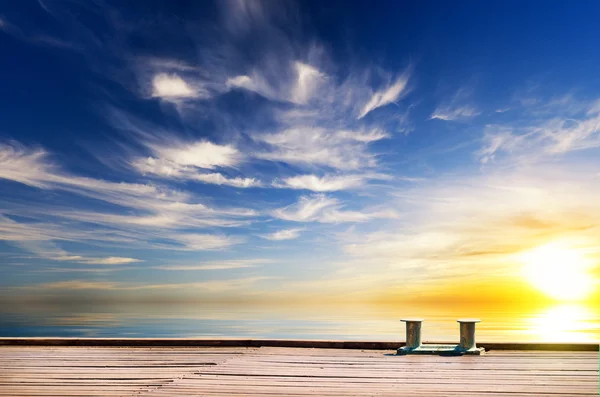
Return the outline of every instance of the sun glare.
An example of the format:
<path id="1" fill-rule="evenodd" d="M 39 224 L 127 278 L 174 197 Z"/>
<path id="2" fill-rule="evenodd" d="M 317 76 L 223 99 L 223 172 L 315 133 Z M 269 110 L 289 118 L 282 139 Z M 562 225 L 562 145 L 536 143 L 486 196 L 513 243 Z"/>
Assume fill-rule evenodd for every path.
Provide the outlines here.
<path id="1" fill-rule="evenodd" d="M 589 296 L 593 288 L 592 277 L 587 273 L 592 264 L 580 251 L 565 244 L 551 243 L 536 248 L 527 252 L 522 255 L 523 269 L 524 276 L 533 286 L 552 298 L 563 301 L 574 301 L 581 300 Z"/>
<path id="2" fill-rule="evenodd" d="M 561 303 L 554 307 L 548 308 L 529 319 L 528 332 L 535 336 L 535 340 L 541 340 L 549 342 L 564 342 L 568 341 L 577 342 L 593 342 L 595 326 L 593 321 L 594 313 L 588 308 L 578 303 Z"/>

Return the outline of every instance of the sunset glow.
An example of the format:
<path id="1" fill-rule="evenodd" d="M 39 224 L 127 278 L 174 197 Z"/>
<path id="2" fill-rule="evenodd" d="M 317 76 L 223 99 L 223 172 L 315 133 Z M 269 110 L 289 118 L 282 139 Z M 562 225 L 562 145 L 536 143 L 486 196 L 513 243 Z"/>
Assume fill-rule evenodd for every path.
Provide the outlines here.
<path id="1" fill-rule="evenodd" d="M 592 262 L 577 250 L 558 243 L 551 243 L 531 250 L 522 255 L 524 275 L 531 284 L 550 297 L 563 301 L 581 300 L 589 296 L 593 288 L 593 279 L 588 271 L 592 266 Z"/>

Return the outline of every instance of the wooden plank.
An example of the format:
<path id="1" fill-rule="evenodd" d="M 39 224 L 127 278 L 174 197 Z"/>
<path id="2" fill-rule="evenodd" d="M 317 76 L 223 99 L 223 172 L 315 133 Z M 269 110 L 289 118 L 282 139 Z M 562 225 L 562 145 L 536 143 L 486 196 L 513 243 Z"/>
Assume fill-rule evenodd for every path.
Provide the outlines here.
<path id="1" fill-rule="evenodd" d="M 445 396 L 449 395 L 499 397 L 597 396 L 598 387 L 598 352 L 536 351 L 493 351 L 483 356 L 442 357 L 438 356 L 394 356 L 387 350 L 366 350 L 266 347 L 259 348 L 237 347 L 135 347 L 0 346 L 0 397 L 45 396 L 223 396 L 393 396 Z"/>

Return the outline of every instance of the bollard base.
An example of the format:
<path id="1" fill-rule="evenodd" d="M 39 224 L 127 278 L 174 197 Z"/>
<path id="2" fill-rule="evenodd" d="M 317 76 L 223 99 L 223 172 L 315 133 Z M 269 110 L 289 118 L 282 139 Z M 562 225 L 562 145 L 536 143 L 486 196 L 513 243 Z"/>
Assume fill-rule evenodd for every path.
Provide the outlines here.
<path id="1" fill-rule="evenodd" d="M 461 355 L 481 355 L 485 354 L 485 348 L 477 348 L 477 347 L 466 350 L 461 348 L 460 345 L 452 345 L 430 344 L 424 344 L 416 348 L 409 348 L 405 346 L 397 349 L 397 355 L 420 354 L 428 354 L 456 356 Z"/>

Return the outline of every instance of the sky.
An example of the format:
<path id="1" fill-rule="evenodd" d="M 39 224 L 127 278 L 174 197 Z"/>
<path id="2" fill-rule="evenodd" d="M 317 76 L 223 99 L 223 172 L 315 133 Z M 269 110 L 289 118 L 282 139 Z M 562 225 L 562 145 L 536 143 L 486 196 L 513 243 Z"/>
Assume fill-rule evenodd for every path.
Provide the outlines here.
<path id="1" fill-rule="evenodd" d="M 523 258 L 540 247 L 557 245 L 586 258 L 585 273 L 594 292 L 600 283 L 600 69 L 598 1 L 579 1 L 576 8 L 566 2 L 468 1 L 455 2 L 361 1 L 127 1 L 32 0 L 0 2 L 0 299 L 35 298 L 244 301 L 517 302 L 543 295 L 523 272 Z M 558 270 L 569 273 L 569 263 Z"/>

